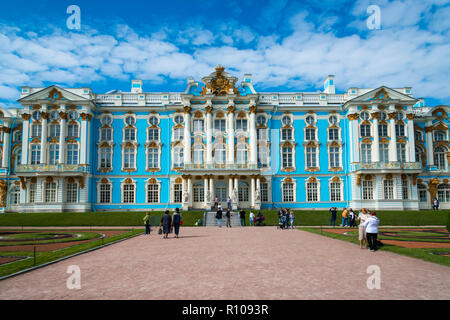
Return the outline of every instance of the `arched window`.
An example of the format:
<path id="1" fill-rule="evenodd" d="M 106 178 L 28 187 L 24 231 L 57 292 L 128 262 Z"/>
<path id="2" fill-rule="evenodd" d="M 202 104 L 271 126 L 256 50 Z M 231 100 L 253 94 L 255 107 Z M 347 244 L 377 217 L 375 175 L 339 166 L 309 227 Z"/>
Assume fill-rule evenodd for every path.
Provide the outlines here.
<path id="1" fill-rule="evenodd" d="M 194 190 L 193 197 L 193 201 L 196 202 L 204 202 L 204 185 L 200 182 L 196 182 L 193 187 L 193 192 Z"/>
<path id="2" fill-rule="evenodd" d="M 78 184 L 76 183 L 67 183 L 66 186 L 66 202 L 71 203 L 77 203 L 78 201 Z"/>
<path id="3" fill-rule="evenodd" d="M 441 170 L 445 170 L 446 168 L 446 157 L 447 151 L 444 146 L 439 146 L 434 149 L 434 163 L 440 171 Z"/>
<path id="4" fill-rule="evenodd" d="M 339 181 L 334 181 L 330 183 L 330 201 L 341 201 L 341 182 Z"/>
<path id="5" fill-rule="evenodd" d="M 238 190 L 238 194 L 239 202 L 245 202 L 249 201 L 249 187 L 247 183 L 242 181 L 239 184 Z"/>
<path id="6" fill-rule="evenodd" d="M 440 202 L 450 202 L 450 184 L 440 184 L 437 189 L 437 197 Z"/>
<path id="7" fill-rule="evenodd" d="M 237 163 L 241 165 L 246 164 L 248 161 L 248 153 L 247 146 L 244 144 L 239 144 L 237 147 Z"/>
<path id="8" fill-rule="evenodd" d="M 214 160 L 216 164 L 225 164 L 226 160 L 226 150 L 224 145 L 220 144 L 221 145 L 216 146 L 214 156 Z"/>
<path id="9" fill-rule="evenodd" d="M 203 164 L 204 162 L 204 149 L 202 145 L 196 145 L 194 146 L 193 155 L 193 160 L 194 164 Z"/>

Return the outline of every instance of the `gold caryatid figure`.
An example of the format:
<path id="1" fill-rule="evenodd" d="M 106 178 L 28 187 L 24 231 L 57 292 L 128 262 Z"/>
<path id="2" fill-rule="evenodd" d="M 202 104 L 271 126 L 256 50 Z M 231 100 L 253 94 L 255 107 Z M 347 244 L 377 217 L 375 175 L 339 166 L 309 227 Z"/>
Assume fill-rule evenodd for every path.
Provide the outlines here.
<path id="1" fill-rule="evenodd" d="M 238 79 L 229 75 L 228 73 L 224 72 L 225 67 L 218 65 L 215 69 L 216 71 L 210 75 L 202 79 L 206 87 L 203 87 L 201 95 L 212 94 L 218 96 L 223 96 L 229 94 L 234 94 L 239 95 L 238 88 L 234 87 Z"/>

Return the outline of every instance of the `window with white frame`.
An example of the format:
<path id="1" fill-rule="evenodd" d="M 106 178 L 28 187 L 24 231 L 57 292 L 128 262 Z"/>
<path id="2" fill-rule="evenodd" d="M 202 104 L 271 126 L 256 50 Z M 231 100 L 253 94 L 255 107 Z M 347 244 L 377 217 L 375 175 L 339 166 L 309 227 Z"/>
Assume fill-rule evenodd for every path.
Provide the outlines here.
<path id="1" fill-rule="evenodd" d="M 305 129 L 305 140 L 309 141 L 314 140 L 316 139 L 315 132 L 316 134 L 316 130 L 313 128 L 309 128 Z"/>
<path id="2" fill-rule="evenodd" d="M 150 203 L 159 203 L 159 185 L 155 183 L 151 183 L 147 185 L 147 202 Z"/>
<path id="3" fill-rule="evenodd" d="M 193 163 L 196 164 L 203 164 L 204 162 L 204 149 L 203 145 L 196 145 L 194 146 L 193 155 Z"/>
<path id="4" fill-rule="evenodd" d="M 329 128 L 328 131 L 328 140 L 331 141 L 335 141 L 339 140 L 339 129 L 337 128 Z"/>
<path id="5" fill-rule="evenodd" d="M 41 146 L 36 144 L 32 144 L 34 145 L 31 145 L 30 163 L 31 164 L 33 165 L 40 164 L 41 150 Z"/>
<path id="6" fill-rule="evenodd" d="M 283 168 L 292 168 L 293 166 L 293 148 L 291 147 L 283 147 L 282 150 L 282 162 Z"/>
<path id="7" fill-rule="evenodd" d="M 159 129 L 155 128 L 148 128 L 148 140 L 151 141 L 159 141 Z M 179 129 L 184 130 L 181 128 L 177 128 L 173 130 L 175 130 Z"/>
<path id="8" fill-rule="evenodd" d="M 176 203 L 181 203 L 182 201 L 182 184 L 174 184 L 173 187 L 173 202 Z M 194 193 L 195 195 L 195 191 L 194 189 Z"/>
<path id="9" fill-rule="evenodd" d="M 112 167 L 112 148 L 108 147 L 103 147 L 101 148 L 100 149 L 100 169 L 111 169 Z"/>
<path id="10" fill-rule="evenodd" d="M 427 188 L 426 186 L 422 184 L 418 184 L 417 188 L 418 190 L 418 197 L 420 202 L 426 202 L 428 201 L 427 196 Z"/>
<path id="11" fill-rule="evenodd" d="M 31 203 L 35 203 L 37 198 L 36 199 L 37 191 L 37 184 L 35 183 L 30 183 L 29 189 L 28 192 L 29 197 L 28 202 Z"/>
<path id="12" fill-rule="evenodd" d="M 406 145 L 402 143 L 398 143 L 397 146 L 397 157 L 399 162 L 404 163 L 406 162 Z"/>
<path id="13" fill-rule="evenodd" d="M 49 147 L 49 163 L 50 165 L 54 165 L 58 163 L 59 157 L 59 145 L 57 144 L 50 144 Z"/>
<path id="14" fill-rule="evenodd" d="M 217 131 L 221 132 L 225 132 L 226 130 L 226 123 L 225 119 L 215 119 L 214 122 L 214 129 Z"/>
<path id="15" fill-rule="evenodd" d="M 395 127 L 396 135 L 397 137 L 401 136 L 401 137 L 405 136 L 405 126 L 402 124 L 396 124 Z"/>
<path id="16" fill-rule="evenodd" d="M 78 124 L 69 124 L 68 127 L 68 137 L 73 137 L 71 138 L 78 137 L 79 137 L 79 128 Z"/>
<path id="17" fill-rule="evenodd" d="M 173 163 L 174 167 L 183 167 L 184 165 L 184 148 L 182 147 L 175 147 L 174 150 L 174 156 Z"/>
<path id="18" fill-rule="evenodd" d="M 41 137 L 42 133 L 42 125 L 40 124 L 33 124 L 31 127 L 32 135 L 33 139 L 35 137 Z"/>
<path id="19" fill-rule="evenodd" d="M 111 203 L 111 198 L 112 200 L 111 193 L 111 184 L 107 183 L 101 183 L 99 186 L 100 191 L 99 192 L 99 202 L 102 203 Z"/>
<path id="20" fill-rule="evenodd" d="M 387 124 L 379 124 L 378 127 L 378 131 L 379 137 L 387 137 L 388 135 L 388 128 Z"/>
<path id="21" fill-rule="evenodd" d="M 241 165 L 246 164 L 248 161 L 248 152 L 247 145 L 243 144 L 239 144 L 237 147 L 236 158 L 237 161 L 236 162 Z"/>
<path id="22" fill-rule="evenodd" d="M 268 140 L 268 129 L 266 128 L 258 128 L 257 131 L 257 140 L 264 140 L 264 141 Z"/>
<path id="23" fill-rule="evenodd" d="M 338 121 L 337 117 L 333 115 L 331 116 L 330 116 L 328 120 L 330 125 L 336 125 Z"/>
<path id="24" fill-rule="evenodd" d="M 450 202 L 450 184 L 440 184 L 437 188 L 437 197 L 439 201 L 443 203 L 447 203 Z"/>
<path id="25" fill-rule="evenodd" d="M 369 144 L 361 144 L 361 163 L 365 164 L 370 163 L 371 163 L 371 145 Z"/>
<path id="26" fill-rule="evenodd" d="M 135 169 L 135 148 L 133 147 L 126 147 L 123 152 L 123 168 L 126 169 Z"/>
<path id="27" fill-rule="evenodd" d="M 204 202 L 204 185 L 201 183 L 195 183 L 193 187 L 193 192 L 194 190 L 193 197 L 193 201 L 196 202 Z"/>
<path id="28" fill-rule="evenodd" d="M 381 111 L 379 115 L 380 119 L 381 120 L 386 120 L 387 119 L 387 115 L 386 112 L 382 111 L 382 113 Z"/>
<path id="29" fill-rule="evenodd" d="M 15 186 L 10 189 L 10 204 L 12 205 L 16 205 L 20 203 L 20 187 L 16 186 Z"/>
<path id="30" fill-rule="evenodd" d="M 243 131 L 247 131 L 247 119 L 242 118 L 238 118 L 237 120 L 236 118 L 236 128 L 237 132 L 238 130 Z"/>
<path id="31" fill-rule="evenodd" d="M 124 184 L 123 187 L 123 203 L 134 203 L 135 201 L 135 185 L 133 184 Z"/>
<path id="32" fill-rule="evenodd" d="M 19 130 L 15 132 L 14 135 L 14 141 L 20 142 L 21 140 L 22 142 L 22 131 L 19 131 Z"/>
<path id="33" fill-rule="evenodd" d="M 336 146 L 333 146 L 329 148 L 329 166 L 332 168 L 336 168 L 340 167 L 340 148 Z"/>
<path id="34" fill-rule="evenodd" d="M 409 187 L 408 180 L 404 179 L 402 179 L 402 199 L 406 200 L 409 199 Z"/>
<path id="35" fill-rule="evenodd" d="M 268 202 L 269 200 L 269 192 L 268 183 L 261 183 L 260 186 L 261 203 L 262 202 Z"/>
<path id="36" fill-rule="evenodd" d="M 204 123 L 203 119 L 194 119 L 193 122 L 193 129 L 194 133 L 202 133 L 204 130 Z"/>
<path id="37" fill-rule="evenodd" d="M 14 167 L 16 168 L 21 164 L 21 160 L 22 152 L 21 148 L 17 148 L 17 149 L 14 153 Z"/>
<path id="38" fill-rule="evenodd" d="M 173 133 L 174 138 L 172 139 L 175 141 L 183 140 L 184 138 L 184 128 L 174 128 Z"/>
<path id="39" fill-rule="evenodd" d="M 124 131 L 124 140 L 127 141 L 135 141 L 136 139 L 136 129 L 134 128 L 126 128 Z"/>
<path id="40" fill-rule="evenodd" d="M 306 167 L 309 168 L 313 168 L 317 167 L 317 148 L 315 147 L 307 147 L 306 150 Z"/>
<path id="41" fill-rule="evenodd" d="M 57 191 L 55 182 L 46 182 L 44 185 L 45 194 L 44 198 L 44 202 L 49 203 L 56 202 L 56 191 Z"/>
<path id="42" fill-rule="evenodd" d="M 367 137 L 371 136 L 371 131 L 370 133 L 371 127 L 371 126 L 367 124 L 362 124 L 360 127 L 361 137 Z"/>
<path id="43" fill-rule="evenodd" d="M 154 147 L 149 147 L 147 151 L 147 168 L 152 169 L 159 168 L 159 149 Z"/>
<path id="44" fill-rule="evenodd" d="M 446 137 L 446 133 L 443 131 L 435 131 L 434 134 L 434 141 L 442 141 L 447 140 Z"/>
<path id="45" fill-rule="evenodd" d="M 76 144 L 68 144 L 67 147 L 67 156 L 66 163 L 71 165 L 75 165 L 78 164 L 78 145 Z"/>
<path id="46" fill-rule="evenodd" d="M 394 198 L 394 187 L 393 180 L 389 179 L 387 179 L 383 181 L 383 189 L 384 199 L 389 200 Z"/>
<path id="47" fill-rule="evenodd" d="M 105 128 L 101 128 L 100 135 L 100 140 L 103 141 L 111 141 L 112 139 L 112 129 L 107 127 Z"/>
<path id="48" fill-rule="evenodd" d="M 60 125 L 58 124 L 52 124 L 50 125 L 49 136 L 52 137 L 59 137 L 60 135 Z"/>
<path id="49" fill-rule="evenodd" d="M 383 163 L 388 163 L 389 161 L 389 144 L 387 143 L 380 143 L 379 148 L 379 154 L 380 162 Z"/>
<path id="50" fill-rule="evenodd" d="M 78 184 L 76 183 L 67 183 L 66 186 L 66 201 L 69 203 L 77 203 L 78 201 Z"/>
<path id="51" fill-rule="evenodd" d="M 159 121 L 157 117 L 155 116 L 151 116 L 150 118 L 149 116 L 149 121 L 148 121 L 151 126 L 155 126 L 157 125 Z"/>
<path id="52" fill-rule="evenodd" d="M 268 147 L 265 145 L 258 145 L 258 156 L 257 154 L 258 166 L 261 167 L 268 167 L 269 162 L 269 158 Z"/>
<path id="53" fill-rule="evenodd" d="M 176 124 L 183 124 L 184 122 L 184 117 L 181 115 L 176 115 L 174 118 L 175 125 Z"/>
<path id="54" fill-rule="evenodd" d="M 281 131 L 281 140 L 285 141 L 286 140 L 292 140 L 292 128 L 282 128 Z"/>
<path id="55" fill-rule="evenodd" d="M 318 183 L 316 182 L 307 182 L 306 187 L 306 201 L 309 202 L 317 202 L 318 200 Z"/>
<path id="56" fill-rule="evenodd" d="M 292 183 L 283 183 L 282 188 L 282 192 L 283 202 L 294 202 L 294 184 Z"/>
<path id="57" fill-rule="evenodd" d="M 415 161 L 418 162 L 422 162 L 422 150 L 418 147 L 416 145 L 415 150 Z"/>
<path id="58" fill-rule="evenodd" d="M 330 201 L 341 201 L 341 183 L 339 182 L 331 182 L 330 185 Z"/>
<path id="59" fill-rule="evenodd" d="M 215 147 L 214 158 L 214 162 L 217 164 L 225 164 L 226 160 L 226 149 L 224 145 L 220 144 Z"/>
<path id="60" fill-rule="evenodd" d="M 360 118 L 363 120 L 368 120 L 370 117 L 369 113 L 365 111 L 364 111 L 360 113 Z"/>
<path id="61" fill-rule="evenodd" d="M 418 141 L 423 141 L 423 133 L 420 131 L 416 130 L 415 133 L 415 140 Z"/>
<path id="62" fill-rule="evenodd" d="M 370 180 L 363 180 L 361 184 L 362 190 L 362 199 L 365 200 L 373 200 L 373 190 L 374 192 L 373 186 L 373 182 Z"/>
<path id="63" fill-rule="evenodd" d="M 247 183 L 244 182 L 240 184 L 238 188 L 238 196 L 239 202 L 245 202 L 249 201 L 249 187 Z"/>
<path id="64" fill-rule="evenodd" d="M 436 166 L 438 170 L 445 170 L 446 168 L 446 156 L 447 152 L 446 148 L 442 146 L 439 146 L 434 149 L 434 163 Z"/>

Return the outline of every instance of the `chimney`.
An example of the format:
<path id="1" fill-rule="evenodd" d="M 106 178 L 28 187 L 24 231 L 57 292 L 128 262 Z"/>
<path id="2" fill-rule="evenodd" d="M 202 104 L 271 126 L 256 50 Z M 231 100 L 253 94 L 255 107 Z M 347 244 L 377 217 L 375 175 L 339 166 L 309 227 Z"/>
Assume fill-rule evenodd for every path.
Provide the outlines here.
<path id="1" fill-rule="evenodd" d="M 324 93 L 333 94 L 335 94 L 334 75 L 330 75 L 325 79 L 324 84 Z"/>
<path id="2" fill-rule="evenodd" d="M 134 93 L 142 93 L 143 91 L 143 81 L 141 80 L 132 80 L 132 85 L 131 92 Z"/>

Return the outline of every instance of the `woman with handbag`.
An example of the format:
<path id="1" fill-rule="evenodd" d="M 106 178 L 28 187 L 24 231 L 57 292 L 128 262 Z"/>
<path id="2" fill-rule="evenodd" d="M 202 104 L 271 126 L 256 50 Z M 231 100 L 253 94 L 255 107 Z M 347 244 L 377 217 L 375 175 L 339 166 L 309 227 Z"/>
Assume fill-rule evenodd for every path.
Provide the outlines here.
<path id="1" fill-rule="evenodd" d="M 180 211 L 179 213 L 179 208 L 176 208 L 175 212 L 173 216 L 172 222 L 172 226 L 174 229 L 175 234 L 175 238 L 179 238 L 178 233 L 179 235 L 179 230 L 182 223 L 181 216 Z"/>
<path id="2" fill-rule="evenodd" d="M 161 219 L 160 226 L 160 230 L 162 226 L 162 231 L 164 235 L 163 238 L 168 238 L 168 235 L 170 231 L 172 223 L 172 219 L 169 213 L 169 210 L 166 210 L 164 214 Z"/>

